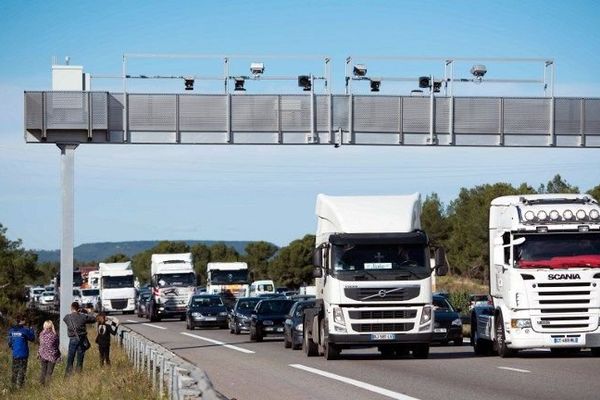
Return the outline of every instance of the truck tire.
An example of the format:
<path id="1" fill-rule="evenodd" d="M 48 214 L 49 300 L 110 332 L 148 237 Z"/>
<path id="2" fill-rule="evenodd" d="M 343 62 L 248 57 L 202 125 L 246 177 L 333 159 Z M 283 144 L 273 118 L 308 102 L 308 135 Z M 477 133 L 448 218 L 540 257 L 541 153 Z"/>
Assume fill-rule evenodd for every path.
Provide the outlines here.
<path id="1" fill-rule="evenodd" d="M 414 358 L 419 359 L 427 359 L 429 356 L 429 352 L 430 348 L 429 344 L 425 343 L 420 343 L 422 344 L 418 344 L 414 345 L 412 352 Z"/>
<path id="2" fill-rule="evenodd" d="M 496 348 L 498 355 L 502 358 L 508 358 L 514 356 L 516 353 L 516 351 L 507 347 L 506 340 L 503 318 L 501 314 L 499 314 L 497 319 L 496 326 Z"/>
<path id="3" fill-rule="evenodd" d="M 325 334 L 326 325 L 323 319 L 320 324 L 320 341 L 322 341 L 323 356 L 327 360 L 334 360 L 339 358 L 340 349 L 334 344 L 330 343 Z"/>
<path id="4" fill-rule="evenodd" d="M 304 324 L 303 346 L 304 351 L 307 356 L 309 357 L 313 357 L 318 355 L 318 347 L 316 343 L 310 338 L 309 339 L 308 333 L 306 328 L 306 324 Z"/>

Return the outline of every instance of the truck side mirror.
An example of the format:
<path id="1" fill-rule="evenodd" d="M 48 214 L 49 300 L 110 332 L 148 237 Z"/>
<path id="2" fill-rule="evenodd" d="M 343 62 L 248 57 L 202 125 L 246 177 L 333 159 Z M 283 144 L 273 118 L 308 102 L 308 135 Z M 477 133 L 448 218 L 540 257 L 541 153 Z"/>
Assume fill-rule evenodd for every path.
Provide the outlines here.
<path id="1" fill-rule="evenodd" d="M 448 264 L 447 264 L 445 251 L 443 248 L 439 247 L 435 250 L 434 260 L 435 258 L 435 272 L 437 276 L 445 276 L 448 272 Z"/>
<path id="2" fill-rule="evenodd" d="M 316 248 L 313 253 L 313 265 L 316 267 L 322 267 L 323 265 L 322 261 L 323 257 L 323 248 L 321 247 L 317 248 Z"/>

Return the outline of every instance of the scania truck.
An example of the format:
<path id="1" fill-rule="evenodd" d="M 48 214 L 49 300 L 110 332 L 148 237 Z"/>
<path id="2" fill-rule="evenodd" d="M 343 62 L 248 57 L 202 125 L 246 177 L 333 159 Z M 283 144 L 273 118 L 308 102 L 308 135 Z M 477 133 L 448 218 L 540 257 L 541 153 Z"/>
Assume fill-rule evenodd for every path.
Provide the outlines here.
<path id="1" fill-rule="evenodd" d="M 131 265 L 131 261 L 116 263 L 99 263 L 99 281 L 100 287 L 97 308 L 106 313 L 122 312 L 125 314 L 132 314 L 135 309 L 135 296 L 134 277 Z"/>
<path id="2" fill-rule="evenodd" d="M 151 257 L 151 282 L 152 294 L 148 304 L 148 315 L 151 321 L 158 321 L 165 317 L 176 317 L 185 320 L 188 303 L 196 288 L 196 276 L 193 266 L 191 253 L 181 253 L 179 254 L 153 254 Z"/>
<path id="3" fill-rule="evenodd" d="M 232 295 L 234 297 L 242 297 L 246 296 L 249 288 L 248 273 L 248 265 L 244 262 L 209 262 L 207 265 L 207 293 L 216 294 Z"/>
<path id="4" fill-rule="evenodd" d="M 433 316 L 431 282 L 432 269 L 439 275 L 445 275 L 447 271 L 444 251 L 440 247 L 435 254 L 435 268 L 430 268 L 429 245 L 427 234 L 421 230 L 420 217 L 421 207 L 420 194 L 401 196 L 330 196 L 318 194 L 316 206 L 317 223 L 316 246 L 313 260 L 316 291 L 316 307 L 305 309 L 303 324 L 303 347 L 307 356 L 323 355 L 328 360 L 337 358 L 341 350 L 356 347 L 376 347 L 386 357 L 405 355 L 411 352 L 414 358 L 428 358 L 433 329 Z"/>
<path id="5" fill-rule="evenodd" d="M 494 199 L 491 204 L 489 220 L 490 282 L 491 304 L 475 306 L 471 314 L 471 340 L 476 354 L 483 355 L 496 351 L 500 357 L 509 357 L 521 350 L 540 348 L 548 348 L 557 353 L 577 352 L 584 348 L 590 348 L 593 355 L 600 356 L 600 205 L 588 195 L 574 194 L 546 194 L 540 195 L 505 196 Z"/>

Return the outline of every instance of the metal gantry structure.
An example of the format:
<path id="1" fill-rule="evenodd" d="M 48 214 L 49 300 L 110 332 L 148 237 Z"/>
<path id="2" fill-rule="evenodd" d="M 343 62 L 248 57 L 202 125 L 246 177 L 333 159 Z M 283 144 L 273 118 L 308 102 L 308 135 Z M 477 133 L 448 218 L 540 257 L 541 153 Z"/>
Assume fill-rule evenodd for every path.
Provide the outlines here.
<path id="1" fill-rule="evenodd" d="M 122 79 L 122 92 L 114 92 L 85 90 L 81 66 L 66 81 L 71 83 L 50 91 L 27 91 L 24 95 L 24 136 L 27 143 L 57 144 L 61 152 L 62 217 L 60 319 L 68 313 L 72 294 L 74 219 L 74 153 L 78 145 L 91 144 L 300 145 L 332 145 L 336 147 L 349 145 L 396 146 L 590 148 L 600 147 L 600 98 L 554 97 L 554 60 L 548 59 L 426 57 L 348 57 L 345 61 L 345 93 L 332 94 L 331 58 L 324 56 L 291 56 L 295 60 L 316 60 L 324 65 L 322 72 L 296 75 L 267 75 L 263 63 L 251 63 L 249 75 L 235 75 L 230 72 L 231 59 L 262 60 L 276 57 L 191 55 L 125 54 L 123 58 L 121 75 L 92 77 Z M 128 62 L 133 59 L 151 59 L 155 58 L 213 60 L 222 64 L 223 75 L 129 75 Z M 455 97 L 454 85 L 460 83 L 501 83 L 538 84 L 544 89 L 541 97 Z M 444 73 L 419 76 L 368 76 L 365 64 L 356 64 L 355 60 L 374 62 L 440 62 Z M 539 79 L 485 78 L 487 70 L 483 62 L 514 63 L 538 63 L 542 65 L 543 77 Z M 185 93 L 137 93 L 128 91 L 128 82 L 135 79 L 179 79 L 184 83 Z M 297 81 L 302 93 L 249 94 L 243 89 L 246 80 L 261 81 Z M 379 95 L 380 84 L 387 82 L 413 82 L 427 92 L 390 95 Z M 222 81 L 223 92 L 214 94 L 190 94 L 196 80 Z M 454 69 L 455 63 L 477 62 L 471 70 L 472 77 L 457 77 Z M 353 94 L 352 82 L 369 81 L 372 94 Z M 66 329 L 61 329 L 61 347 L 67 346 Z M 323 83 L 321 92 L 314 89 L 317 82 Z"/>

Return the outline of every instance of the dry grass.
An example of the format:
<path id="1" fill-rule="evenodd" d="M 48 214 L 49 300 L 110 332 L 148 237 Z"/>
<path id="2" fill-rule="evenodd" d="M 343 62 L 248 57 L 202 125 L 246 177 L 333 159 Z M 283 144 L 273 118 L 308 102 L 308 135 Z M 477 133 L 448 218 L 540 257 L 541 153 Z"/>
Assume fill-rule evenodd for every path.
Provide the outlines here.
<path id="1" fill-rule="evenodd" d="M 442 277 L 436 277 L 436 282 L 437 286 L 436 291 L 452 293 L 461 292 L 465 292 L 478 294 L 482 294 L 489 293 L 489 286 L 478 281 L 462 277 L 452 276 L 444 276 Z"/>
<path id="2" fill-rule="evenodd" d="M 99 353 L 96 345 L 92 343 L 92 348 L 86 352 L 84 363 L 83 372 L 79 374 L 74 374 L 68 379 L 64 379 L 65 361 L 58 363 L 50 381 L 46 386 L 41 386 L 39 382 L 40 364 L 37 358 L 37 344 L 30 344 L 30 354 L 27 375 L 24 387 L 19 390 L 12 391 L 10 382 L 11 376 L 11 354 L 5 339 L 0 342 L 0 398 L 8 398 L 12 400 L 29 399 L 62 399 L 66 400 L 97 399 L 153 399 L 158 397 L 151 387 L 146 375 L 135 372 L 125 353 L 117 343 L 113 342 L 111 349 L 111 367 L 101 368 L 99 364 Z M 92 342 L 95 336 L 93 332 L 90 336 Z M 6 331 L 2 331 L 2 336 L 6 338 Z M 67 359 L 65 354 L 62 359 Z"/>

